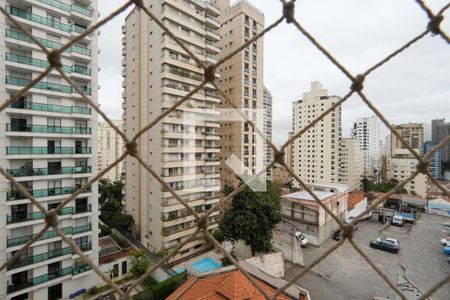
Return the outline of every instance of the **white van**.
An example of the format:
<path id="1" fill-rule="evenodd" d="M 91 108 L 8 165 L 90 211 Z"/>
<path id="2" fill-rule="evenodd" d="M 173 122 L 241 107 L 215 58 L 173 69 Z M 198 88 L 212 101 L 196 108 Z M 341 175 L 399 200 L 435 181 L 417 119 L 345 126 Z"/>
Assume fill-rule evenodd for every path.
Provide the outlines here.
<path id="1" fill-rule="evenodd" d="M 295 235 L 296 239 L 300 242 L 301 247 L 304 248 L 308 246 L 308 241 L 304 235 L 300 232 L 296 231 Z"/>
<path id="2" fill-rule="evenodd" d="M 392 225 L 399 226 L 403 226 L 404 222 L 404 220 L 403 216 L 399 215 L 394 215 L 393 219 L 392 220 Z"/>

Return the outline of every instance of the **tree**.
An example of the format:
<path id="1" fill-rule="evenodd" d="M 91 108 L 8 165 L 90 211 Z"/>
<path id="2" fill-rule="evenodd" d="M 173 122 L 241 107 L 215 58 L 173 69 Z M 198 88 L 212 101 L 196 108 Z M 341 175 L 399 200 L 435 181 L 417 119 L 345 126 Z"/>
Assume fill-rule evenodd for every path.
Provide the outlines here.
<path id="1" fill-rule="evenodd" d="M 129 257 L 130 257 L 130 261 L 131 265 L 130 272 L 137 277 L 139 277 L 143 275 L 151 265 L 151 261 L 150 260 L 145 254 L 144 250 L 132 250 Z"/>
<path id="2" fill-rule="evenodd" d="M 134 222 L 133 218 L 131 215 L 124 212 L 122 204 L 117 200 L 112 198 L 105 201 L 101 206 L 101 218 L 104 220 L 108 220 L 110 223 L 127 231 L 130 231 L 132 226 Z"/>
<path id="3" fill-rule="evenodd" d="M 124 184 L 119 180 L 117 180 L 113 182 L 111 182 L 111 180 L 107 178 L 101 178 L 99 181 L 99 192 L 100 196 L 99 199 L 99 203 L 102 204 L 107 200 L 109 200 L 113 199 L 119 202 L 122 202 L 123 198 L 122 189 L 123 191 Z"/>
<path id="4" fill-rule="evenodd" d="M 276 224 L 281 221 L 280 206 L 280 191 L 271 182 L 267 182 L 267 192 L 256 192 L 249 188 L 248 186 L 234 197 L 230 208 L 225 211 L 219 227 L 225 239 L 239 240 L 240 239 L 244 240 L 251 248 L 253 255 L 257 252 L 267 252 L 271 250 L 272 231 Z"/>
<path id="5" fill-rule="evenodd" d="M 380 183 L 375 183 L 364 177 L 362 180 L 363 191 L 367 192 L 372 191 L 377 192 L 381 192 L 385 193 L 388 192 L 398 184 L 399 182 L 398 180 L 393 178 L 389 179 L 389 181 Z M 407 190 L 405 188 L 401 188 L 400 190 L 395 193 L 402 194 L 407 194 Z"/>

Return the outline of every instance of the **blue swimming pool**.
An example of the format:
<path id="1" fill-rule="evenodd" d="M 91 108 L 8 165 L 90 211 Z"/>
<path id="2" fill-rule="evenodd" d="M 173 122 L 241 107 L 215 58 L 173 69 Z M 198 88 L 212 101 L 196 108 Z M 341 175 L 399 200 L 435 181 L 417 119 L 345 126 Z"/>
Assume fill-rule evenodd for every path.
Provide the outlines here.
<path id="1" fill-rule="evenodd" d="M 212 258 L 207 257 L 202 259 L 191 264 L 192 267 L 199 272 L 205 272 L 213 270 L 221 267 L 220 263 L 212 259 Z M 181 273 L 185 271 L 184 267 L 176 270 L 177 273 Z"/>

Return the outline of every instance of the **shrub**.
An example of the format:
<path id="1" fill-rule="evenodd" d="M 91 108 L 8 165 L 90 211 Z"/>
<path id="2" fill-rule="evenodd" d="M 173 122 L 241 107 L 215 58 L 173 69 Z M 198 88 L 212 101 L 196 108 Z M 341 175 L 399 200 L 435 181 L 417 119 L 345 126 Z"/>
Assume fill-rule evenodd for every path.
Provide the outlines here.
<path id="1" fill-rule="evenodd" d="M 98 290 L 97 287 L 98 286 L 92 286 L 90 289 L 89 287 L 88 294 L 92 295 L 96 294 Z"/>

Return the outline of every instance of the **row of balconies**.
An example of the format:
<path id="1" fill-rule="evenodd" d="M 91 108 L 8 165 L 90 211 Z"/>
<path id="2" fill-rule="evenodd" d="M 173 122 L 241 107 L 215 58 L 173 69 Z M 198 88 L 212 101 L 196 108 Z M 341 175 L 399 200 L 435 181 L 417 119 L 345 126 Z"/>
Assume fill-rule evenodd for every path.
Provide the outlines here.
<path id="1" fill-rule="evenodd" d="M 54 155 L 52 154 L 59 155 L 63 155 L 84 154 L 92 154 L 92 147 L 38 147 L 16 146 L 10 146 L 6 148 L 6 154 L 9 155 Z"/>
<path id="2" fill-rule="evenodd" d="M 45 218 L 45 214 L 41 212 L 25 212 L 23 213 L 16 213 L 7 216 L 7 224 L 11 224 L 24 222 L 28 221 L 39 220 Z M 86 213 L 88 212 L 92 212 L 92 208 L 91 204 L 86 204 L 88 205 L 81 205 L 74 207 L 62 207 L 58 214 L 61 215 L 69 215 Z"/>
<path id="3" fill-rule="evenodd" d="M 44 189 L 36 190 L 29 190 L 28 192 L 35 198 L 39 198 L 55 196 L 72 194 L 76 192 L 80 187 L 78 186 L 69 186 L 67 187 L 60 187 Z M 27 199 L 23 193 L 19 191 L 8 191 L 7 194 L 6 200 L 9 201 L 14 201 L 18 200 Z M 91 188 L 89 187 L 82 193 L 89 193 L 91 192 Z"/>
<path id="4" fill-rule="evenodd" d="M 14 177 L 19 177 L 40 176 L 59 175 L 80 174 L 91 173 L 93 169 L 89 166 L 78 166 L 76 167 L 69 166 L 65 167 L 61 167 L 39 168 L 32 168 L 22 167 L 18 169 L 7 169 L 8 174 Z"/>
<path id="5" fill-rule="evenodd" d="M 92 128 L 88 127 L 77 126 L 73 127 L 69 126 L 53 126 L 45 125 L 23 124 L 19 124 L 6 124 L 6 132 L 23 132 L 40 133 L 63 134 L 84 134 L 88 135 L 92 134 Z"/>
<path id="6" fill-rule="evenodd" d="M 72 86 L 52 83 L 46 82 L 38 82 L 33 85 L 32 89 L 33 88 L 50 91 L 65 93 L 78 93 Z M 30 79 L 12 76 L 6 76 L 6 84 L 18 86 L 28 86 L 31 81 Z M 88 87 L 82 85 L 78 87 L 87 95 L 92 95 L 92 90 Z"/>
<path id="7" fill-rule="evenodd" d="M 27 56 L 10 53 L 6 52 L 6 61 L 14 62 L 22 64 L 24 64 L 41 68 L 46 68 L 50 65 L 49 64 L 47 60 L 38 59 Z M 78 65 L 74 64 L 76 65 L 68 66 L 62 66 L 62 70 L 66 73 L 76 73 L 88 76 L 91 76 L 92 72 L 91 69 L 88 68 L 84 66 Z"/>
<path id="8" fill-rule="evenodd" d="M 61 228 L 61 231 L 66 235 L 71 235 L 83 233 L 92 231 L 92 224 L 86 224 L 88 225 L 84 225 L 72 227 L 67 227 Z M 30 240 L 38 234 L 29 234 L 31 235 L 27 235 L 13 238 L 8 238 L 7 241 L 7 247 L 13 247 L 25 244 Z M 38 240 L 37 238 L 38 241 L 59 237 L 57 233 L 53 230 L 49 230 L 51 231 L 46 231 Z"/>
<path id="9" fill-rule="evenodd" d="M 26 34 L 20 31 L 13 29 L 6 29 L 6 37 L 25 42 L 32 44 L 34 43 L 32 39 Z M 74 52 L 80 54 L 88 56 L 91 56 L 91 50 L 88 48 L 77 45 L 74 45 L 64 51 L 71 53 L 69 52 Z M 35 37 L 42 45 L 51 49 L 56 49 L 62 47 L 62 43 L 57 42 L 42 38 L 36 37 Z"/>
<path id="10" fill-rule="evenodd" d="M 48 112 L 60 113 L 73 114 L 80 114 L 91 115 L 91 108 L 87 107 L 71 106 L 58 105 L 50 104 L 39 103 L 26 100 L 20 100 L 11 105 L 11 108 L 18 109 L 22 109 L 39 111 Z"/>
<path id="11" fill-rule="evenodd" d="M 7 291 L 8 294 L 41 284 L 55 279 L 60 277 L 64 277 L 70 275 L 74 276 L 87 271 L 91 269 L 90 265 L 84 264 L 86 265 L 74 266 L 66 267 L 54 272 L 42 275 L 25 281 L 19 282 L 12 284 L 8 284 Z"/>
<path id="12" fill-rule="evenodd" d="M 76 12 L 86 16 L 91 17 L 93 13 L 92 10 L 85 6 L 75 3 L 67 4 L 60 1 L 54 0 L 38 0 L 38 1 L 49 5 L 55 8 L 57 8 L 63 10 L 67 12 Z"/>

